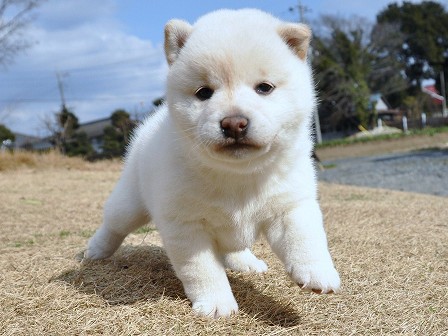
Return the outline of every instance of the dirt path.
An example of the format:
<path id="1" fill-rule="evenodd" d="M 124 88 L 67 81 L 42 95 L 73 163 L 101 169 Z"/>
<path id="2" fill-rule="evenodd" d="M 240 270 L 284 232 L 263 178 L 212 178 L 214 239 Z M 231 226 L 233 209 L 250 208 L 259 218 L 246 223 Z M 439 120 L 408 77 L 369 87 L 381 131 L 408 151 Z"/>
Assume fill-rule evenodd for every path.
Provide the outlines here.
<path id="1" fill-rule="evenodd" d="M 333 160 L 342 158 L 370 156 L 383 154 L 404 152 L 417 149 L 440 147 L 448 147 L 448 132 L 444 133 L 439 133 L 432 136 L 424 135 L 418 135 L 394 139 L 368 142 L 364 143 L 359 143 L 348 145 L 322 148 L 317 150 L 317 154 L 321 161 Z"/>

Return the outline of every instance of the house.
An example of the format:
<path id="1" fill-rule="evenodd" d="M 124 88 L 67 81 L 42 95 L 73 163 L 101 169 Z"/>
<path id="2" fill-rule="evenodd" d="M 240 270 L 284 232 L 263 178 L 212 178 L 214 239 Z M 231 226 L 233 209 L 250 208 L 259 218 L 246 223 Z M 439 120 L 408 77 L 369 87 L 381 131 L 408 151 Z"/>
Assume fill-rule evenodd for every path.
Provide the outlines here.
<path id="1" fill-rule="evenodd" d="M 76 131 L 78 133 L 82 132 L 86 133 L 89 140 L 93 148 L 96 153 L 102 153 L 103 149 L 103 143 L 104 129 L 107 127 L 112 125 L 112 121 L 110 117 L 109 118 L 105 118 L 81 124 Z"/>
<path id="2" fill-rule="evenodd" d="M 435 85 L 427 85 L 423 87 L 422 88 L 422 92 L 426 93 L 427 94 L 431 97 L 433 103 L 437 105 L 442 105 L 444 100 L 444 98 L 443 96 L 438 93 L 440 92 L 436 89 Z"/>
<path id="3" fill-rule="evenodd" d="M 12 145 L 12 149 L 19 149 L 42 150 L 46 150 L 50 149 L 54 147 L 50 137 L 40 138 L 40 137 L 28 135 L 20 133 L 14 133 L 15 137 L 15 140 Z"/>
<path id="4" fill-rule="evenodd" d="M 376 112 L 378 119 L 381 119 L 383 121 L 401 121 L 403 116 L 403 112 L 397 109 L 392 109 L 388 103 L 385 99 L 380 93 L 376 93 L 371 95 L 369 99 L 369 104 L 371 109 L 372 109 Z"/>
<path id="5" fill-rule="evenodd" d="M 103 153 L 104 133 L 104 129 L 109 126 L 112 126 L 112 121 L 111 117 L 109 117 L 80 124 L 75 133 L 80 133 L 82 132 L 86 134 L 93 148 L 96 153 Z M 51 136 L 43 138 L 17 133 L 15 133 L 16 139 L 13 148 L 35 150 L 47 150 L 55 147 L 54 143 Z M 146 116 L 155 112 L 152 109 Z"/>
<path id="6" fill-rule="evenodd" d="M 100 153 L 102 152 L 104 129 L 106 127 L 112 125 L 111 118 L 106 118 L 85 123 L 80 125 L 76 132 L 85 132 L 89 140 L 90 141 L 95 152 Z M 54 142 L 51 136 L 45 137 L 43 138 L 35 136 L 18 133 L 14 133 L 15 139 L 11 146 L 14 149 L 21 149 L 42 151 L 51 149 L 55 147 Z"/>

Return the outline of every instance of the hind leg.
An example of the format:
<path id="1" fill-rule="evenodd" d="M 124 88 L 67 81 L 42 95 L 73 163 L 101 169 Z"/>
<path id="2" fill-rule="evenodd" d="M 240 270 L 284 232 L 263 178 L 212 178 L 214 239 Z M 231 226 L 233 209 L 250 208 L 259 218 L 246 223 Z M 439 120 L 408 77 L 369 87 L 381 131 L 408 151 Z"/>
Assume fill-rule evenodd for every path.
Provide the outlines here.
<path id="1" fill-rule="evenodd" d="M 262 273 L 266 272 L 268 268 L 266 264 L 261 260 L 255 257 L 247 247 L 245 250 L 236 252 L 229 253 L 224 255 L 224 261 L 225 267 L 235 271 L 242 272 L 251 272 Z"/>
<path id="2" fill-rule="evenodd" d="M 145 224 L 149 221 L 149 217 L 141 203 L 135 187 L 123 178 L 120 180 L 107 201 L 104 208 L 104 222 L 89 241 L 87 249 L 85 253 L 85 257 L 91 259 L 102 259 L 110 257 L 119 247 L 127 235 Z"/>

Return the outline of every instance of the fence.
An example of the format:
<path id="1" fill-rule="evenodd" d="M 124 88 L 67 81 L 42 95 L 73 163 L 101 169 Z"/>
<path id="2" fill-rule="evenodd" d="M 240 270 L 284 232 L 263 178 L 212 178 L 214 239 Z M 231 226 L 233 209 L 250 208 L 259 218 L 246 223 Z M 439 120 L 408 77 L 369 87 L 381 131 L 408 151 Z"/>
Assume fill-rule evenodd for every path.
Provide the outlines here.
<path id="1" fill-rule="evenodd" d="M 439 127 L 448 126 L 448 117 L 426 117 L 422 116 L 421 118 L 417 118 L 413 119 L 403 117 L 403 120 L 389 121 L 383 121 L 383 125 L 386 125 L 392 127 L 398 128 L 402 130 L 413 129 L 421 129 L 425 127 Z M 407 128 L 405 127 L 407 123 Z"/>

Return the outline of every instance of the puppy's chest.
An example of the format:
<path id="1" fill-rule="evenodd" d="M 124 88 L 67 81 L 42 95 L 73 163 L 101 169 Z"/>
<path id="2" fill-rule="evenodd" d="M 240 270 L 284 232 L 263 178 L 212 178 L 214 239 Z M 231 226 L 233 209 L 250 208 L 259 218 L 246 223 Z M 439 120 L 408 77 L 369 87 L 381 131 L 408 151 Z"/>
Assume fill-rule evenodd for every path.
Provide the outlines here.
<path id="1" fill-rule="evenodd" d="M 190 215 L 193 216 L 192 221 L 195 218 L 206 224 L 210 227 L 217 228 L 228 227 L 237 228 L 243 226 L 252 225 L 260 220 L 260 212 L 264 207 L 262 201 L 245 202 L 241 200 L 229 198 L 225 199 L 216 199 L 200 197 L 193 197 L 188 201 Z"/>
<path id="2" fill-rule="evenodd" d="M 210 233 L 222 251 L 234 251 L 243 249 L 252 245 L 257 237 L 259 232 L 262 219 L 262 212 L 263 207 L 259 204 L 248 204 L 240 205 L 210 207 L 209 210 L 202 219 L 203 228 Z"/>
<path id="3" fill-rule="evenodd" d="M 183 207 L 186 211 L 184 218 L 188 218 L 188 222 L 199 223 L 205 231 L 209 233 L 211 237 L 222 251 L 228 252 L 241 250 L 252 245 L 259 234 L 261 224 L 267 215 L 264 202 L 261 200 L 254 200 L 250 202 L 245 202 L 235 199 L 217 200 L 191 197 L 188 201 L 188 207 Z"/>
<path id="4" fill-rule="evenodd" d="M 237 251 L 251 246 L 256 239 L 264 223 L 276 217 L 279 211 L 278 202 L 283 201 L 279 197 L 279 191 L 274 188 L 257 188 L 254 184 L 248 183 L 241 187 L 228 186 L 222 185 L 222 181 L 215 181 L 214 188 L 210 184 L 206 185 L 199 183 L 189 184 L 187 188 L 179 188 L 175 198 L 170 203 L 170 208 L 174 211 L 178 221 L 194 224 L 199 224 L 216 242 L 222 251 Z M 198 182 L 196 178 L 190 180 Z"/>
<path id="5" fill-rule="evenodd" d="M 297 203 L 289 193 L 281 193 L 263 197 L 262 194 L 248 202 L 229 201 L 225 202 L 210 203 L 202 209 L 207 209 L 201 218 L 202 223 L 205 229 L 213 236 L 221 250 L 225 251 L 237 251 L 252 246 L 262 229 L 263 225 L 268 225 L 269 222 L 279 220 L 280 218 L 294 209 Z"/>

